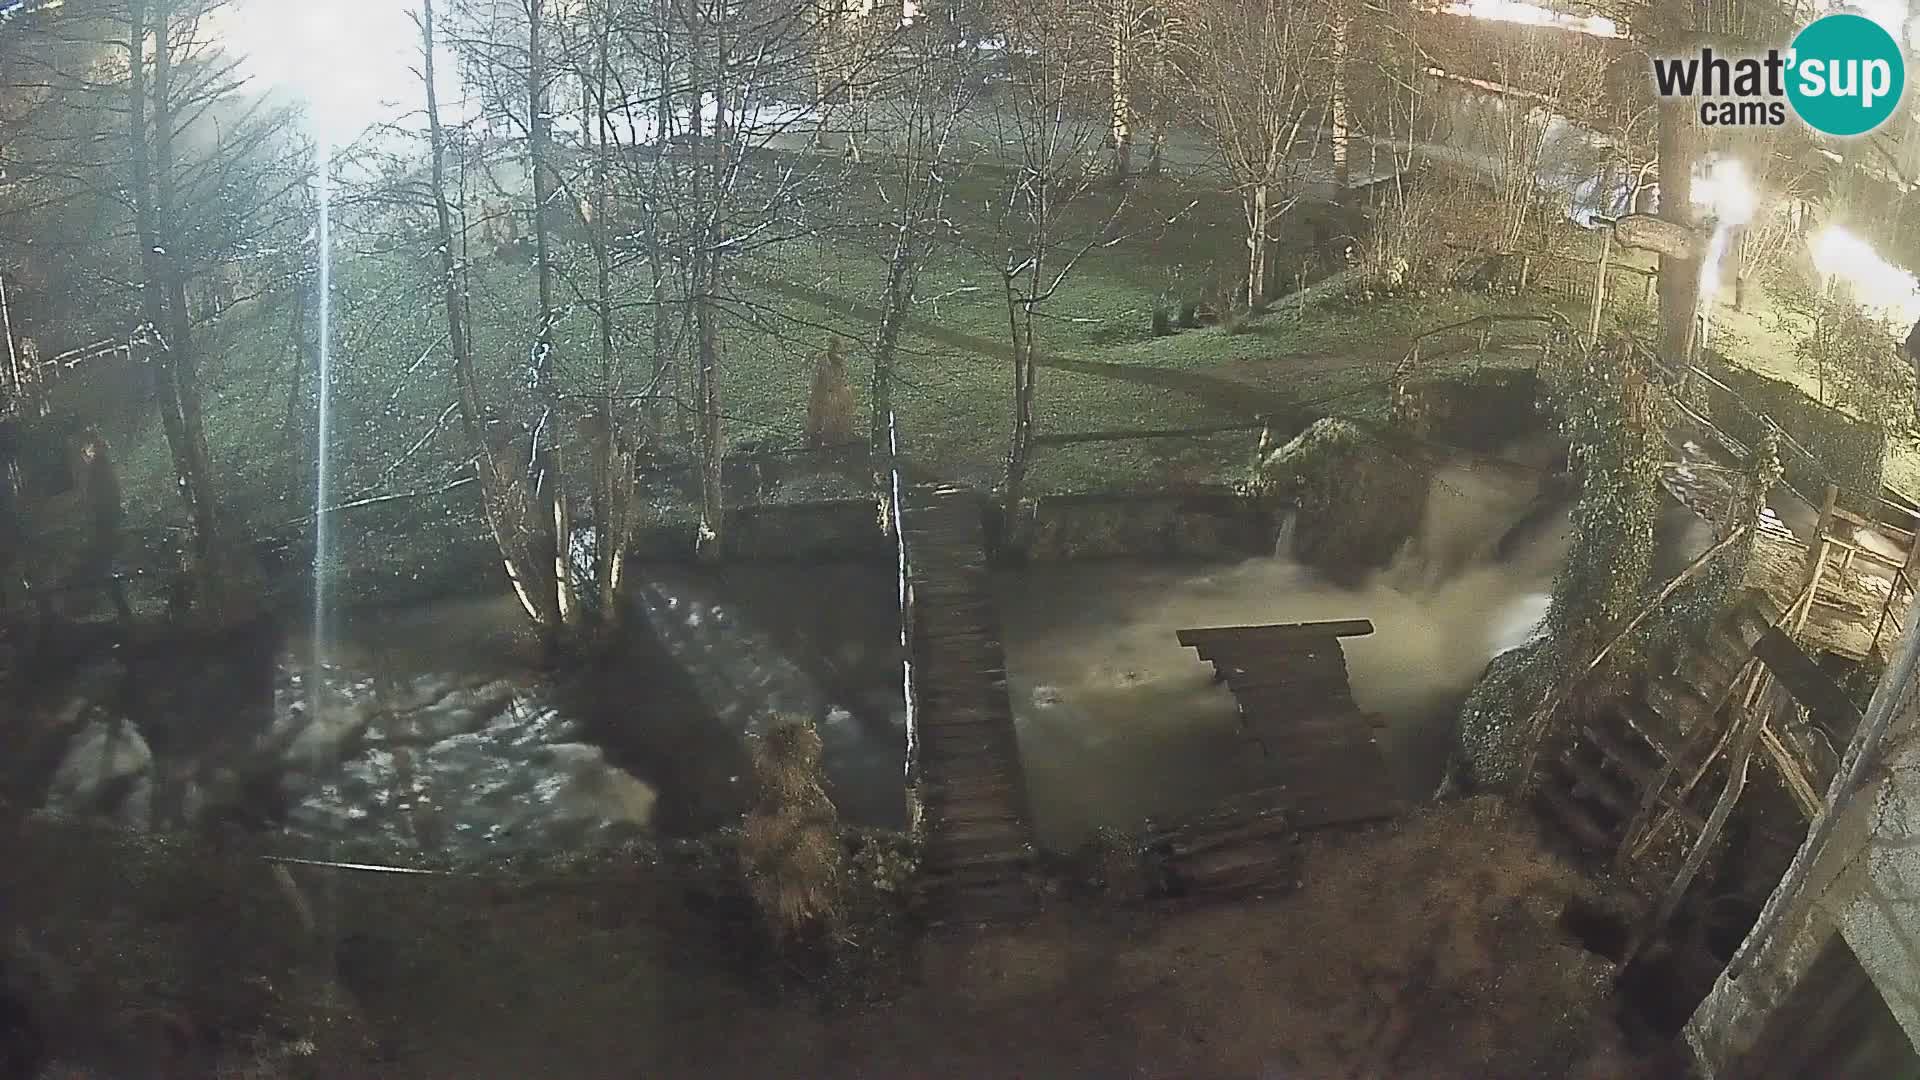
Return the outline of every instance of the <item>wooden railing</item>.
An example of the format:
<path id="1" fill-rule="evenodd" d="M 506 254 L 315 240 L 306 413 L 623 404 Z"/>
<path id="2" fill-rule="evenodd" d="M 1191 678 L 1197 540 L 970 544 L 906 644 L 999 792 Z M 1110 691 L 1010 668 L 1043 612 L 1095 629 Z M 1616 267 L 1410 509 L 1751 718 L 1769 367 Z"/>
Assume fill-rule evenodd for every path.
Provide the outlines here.
<path id="1" fill-rule="evenodd" d="M 1537 314 L 1492 314 L 1479 316 L 1427 330 L 1414 337 L 1408 350 L 1389 375 L 1390 415 L 1397 427 L 1412 419 L 1418 409 L 1412 391 L 1413 380 L 1430 364 L 1461 356 L 1475 358 L 1474 371 L 1478 371 L 1487 354 L 1495 348 L 1498 331 L 1522 326 L 1534 330 L 1535 336 L 1501 342 L 1502 347 L 1538 347 L 1531 369 L 1537 374 L 1555 352 L 1573 339 L 1574 329 L 1570 320 L 1556 311 Z"/>
<path id="2" fill-rule="evenodd" d="M 888 522 L 893 536 L 897 559 L 899 618 L 899 641 L 901 652 L 902 684 L 905 712 L 905 741 L 904 776 L 907 804 L 907 825 L 910 833 L 918 829 L 920 812 L 916 793 L 919 776 L 920 741 L 918 695 L 914 672 L 915 612 L 914 568 L 904 524 L 904 482 L 900 472 L 896 414 L 889 411 L 888 418 L 889 457 L 892 463 L 888 478 Z"/>
<path id="3" fill-rule="evenodd" d="M 86 364 L 108 357 L 132 355 L 132 340 L 106 339 L 48 357 L 40 357 L 29 339 L 7 342 L 4 363 L 0 365 L 0 411 L 45 415 L 47 407 L 47 393 L 68 373 Z"/>

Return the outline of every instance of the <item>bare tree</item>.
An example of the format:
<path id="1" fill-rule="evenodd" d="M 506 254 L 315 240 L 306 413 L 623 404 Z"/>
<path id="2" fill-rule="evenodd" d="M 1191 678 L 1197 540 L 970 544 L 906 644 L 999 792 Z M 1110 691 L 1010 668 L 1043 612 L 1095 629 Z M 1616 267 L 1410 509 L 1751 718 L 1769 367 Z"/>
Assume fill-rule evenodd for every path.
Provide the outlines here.
<path id="1" fill-rule="evenodd" d="M 1493 80 L 1501 87 L 1476 110 L 1479 121 L 1473 147 L 1484 152 L 1491 167 L 1495 234 L 1487 239 L 1496 251 L 1511 251 L 1522 247 L 1529 226 L 1541 209 L 1543 172 L 1548 166 L 1549 142 L 1556 120 L 1590 107 L 1585 104 L 1604 97 L 1604 74 L 1609 60 L 1600 47 L 1587 36 L 1549 29 L 1506 27 L 1488 37 Z"/>
<path id="2" fill-rule="evenodd" d="M 467 314 L 468 272 L 463 233 L 457 234 L 448 189 L 447 166 L 449 138 L 442 121 L 436 81 L 436 14 L 433 0 L 423 0 L 418 20 L 422 41 L 422 68 L 431 151 L 431 197 L 436 229 L 436 244 L 457 402 L 468 446 L 473 450 L 486 519 L 515 593 L 533 623 L 557 643 L 563 620 L 555 563 L 565 550 L 554 531 L 551 501 L 542 507 L 520 454 L 531 453 L 531 444 L 523 449 L 513 423 L 483 410 L 471 325 Z"/>
<path id="3" fill-rule="evenodd" d="M 1256 307 L 1268 298 L 1269 246 L 1276 223 L 1297 203 L 1310 172 L 1320 130 L 1316 122 L 1331 96 L 1331 69 L 1336 21 L 1328 0 L 1295 3 L 1284 0 L 1182 0 L 1181 58 L 1184 80 L 1196 104 L 1196 121 L 1211 136 L 1245 212 L 1248 259 L 1245 300 Z"/>
<path id="4" fill-rule="evenodd" d="M 876 489 L 882 492 L 894 464 L 889 418 L 892 411 L 894 373 L 901 336 L 912 306 L 922 264 L 941 238 L 952 230 L 945 213 L 950 176 L 966 164 L 955 158 L 963 123 L 977 102 L 977 49 L 944 21 L 922 20 L 898 34 L 897 47 L 907 66 L 882 88 L 875 108 L 883 155 L 872 176 L 885 215 L 881 223 L 891 242 L 883 250 L 886 274 L 872 349 L 869 441 Z"/>
<path id="5" fill-rule="evenodd" d="M 157 404 L 186 518 L 185 581 L 176 598 L 196 600 L 204 617 L 223 618 L 250 596 L 251 557 L 238 522 L 224 511 L 217 489 L 200 382 L 200 326 L 253 295 L 283 287 L 297 276 L 299 235 L 287 224 L 310 174 L 310 158 L 291 133 L 290 114 L 245 95 L 237 59 L 222 50 L 212 28 L 222 0 L 108 0 L 96 4 L 47 7 L 19 28 L 24 46 L 6 56 L 8 148 L 0 157 L 11 182 L 0 201 L 4 232 L 34 243 L 25 287 L 16 293 L 29 322 L 54 333 L 72 333 L 75 323 L 133 340 L 153 374 Z"/>
<path id="6" fill-rule="evenodd" d="M 1108 230 L 1124 204 L 1116 202 L 1098 221 L 1069 221 L 1069 210 L 1090 191 L 1093 180 L 1089 167 L 1108 126 L 1085 106 L 1085 60 L 1102 42 L 1106 27 L 1090 26 L 1077 8 L 1052 0 L 1006 6 L 999 14 L 1009 63 L 1008 79 L 993 99 L 988 129 L 1003 150 L 1005 180 L 992 205 L 994 246 L 983 254 L 992 261 L 1001 277 L 1009 327 L 1013 381 L 1013 418 L 1003 491 L 1010 520 L 1017 516 L 1024 495 L 1033 435 L 1033 412 L 1039 352 L 1037 329 L 1040 313 L 1090 249 L 1114 241 Z"/>

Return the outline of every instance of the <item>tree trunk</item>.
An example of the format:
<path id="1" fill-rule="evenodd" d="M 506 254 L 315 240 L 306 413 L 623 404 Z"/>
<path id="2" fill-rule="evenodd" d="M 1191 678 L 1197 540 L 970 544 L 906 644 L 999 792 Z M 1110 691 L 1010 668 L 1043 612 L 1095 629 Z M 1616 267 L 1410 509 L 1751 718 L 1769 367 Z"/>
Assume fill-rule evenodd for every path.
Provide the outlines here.
<path id="1" fill-rule="evenodd" d="M 691 64 L 691 84 L 702 99 L 710 89 L 715 107 L 711 141 L 702 138 L 698 105 L 692 123 L 697 156 L 693 172 L 693 204 L 704 223 L 693 255 L 698 407 L 701 474 L 701 518 L 697 552 L 703 558 L 718 558 L 723 549 L 725 520 L 724 477 L 725 447 L 719 388 L 720 347 L 717 303 L 722 292 L 725 231 L 722 209 L 727 170 L 727 54 L 719 25 L 710 28 L 715 37 L 712 72 L 699 62 Z M 690 55 L 704 61 L 697 43 Z"/>
<path id="2" fill-rule="evenodd" d="M 701 525 L 699 552 L 705 558 L 717 558 L 721 548 L 725 512 L 723 483 L 725 450 L 718 383 L 720 349 L 715 298 L 720 278 L 716 265 L 717 254 L 706 253 L 695 257 L 701 267 L 695 315 L 697 331 L 698 371 L 699 446 L 701 467 Z M 708 233 L 710 240 L 718 233 Z"/>
<path id="3" fill-rule="evenodd" d="M 1009 532 L 1018 521 L 1030 455 L 1032 427 L 1032 405 L 1034 386 L 1034 359 L 1031 314 L 1015 294 L 1013 278 L 1008 280 L 1007 291 L 1013 359 L 1014 385 L 1013 421 L 1007 462 L 1005 500 L 1005 519 Z"/>
<path id="4" fill-rule="evenodd" d="M 1344 202 L 1348 197 L 1351 186 L 1349 113 L 1345 70 L 1347 61 L 1348 17 L 1344 9 L 1335 12 L 1332 30 L 1333 51 L 1332 64 L 1332 90 L 1329 111 L 1332 159 L 1338 201 Z"/>
<path id="5" fill-rule="evenodd" d="M 894 466 L 891 425 L 891 387 L 898 342 L 911 300 L 915 259 L 913 236 L 915 224 L 907 221 L 900 226 L 893 255 L 889 263 L 887 284 L 876 338 L 870 387 L 870 457 L 877 492 L 884 497 Z"/>
<path id="6" fill-rule="evenodd" d="M 215 552 L 219 535 L 204 422 L 193 356 L 178 237 L 170 233 L 176 213 L 172 153 L 175 120 L 171 106 L 170 5 L 135 0 L 131 5 L 129 108 L 136 225 L 143 274 L 142 305 L 164 429 L 173 460 L 176 483 L 189 515 L 189 573 L 198 602 L 209 605 L 217 600 Z M 152 38 L 152 80 L 147 80 L 146 48 Z M 150 109 L 153 128 L 151 139 L 146 129 Z"/>
<path id="7" fill-rule="evenodd" d="M 1657 105 L 1657 129 L 1660 218 L 1691 228 L 1693 213 L 1691 191 L 1692 175 L 1700 150 L 1700 136 L 1693 108 L 1685 98 L 1662 99 Z M 1661 356 L 1670 363 L 1683 364 L 1692 360 L 1696 334 L 1696 316 L 1699 309 L 1702 264 L 1698 257 L 1682 258 L 1663 255 L 1660 259 L 1658 289 Z M 1667 52 L 1660 55 L 1681 55 L 1692 34 L 1690 12 L 1678 10 L 1691 6 L 1676 4 L 1668 16 L 1672 22 L 1661 30 Z"/>
<path id="8" fill-rule="evenodd" d="M 664 434 L 661 412 L 663 394 L 671 400 L 675 396 L 673 340 L 668 314 L 669 278 L 666 265 L 659 204 L 657 200 L 648 215 L 648 256 L 653 320 L 651 330 L 653 367 L 646 409 L 646 433 L 657 440 Z M 667 142 L 673 126 L 671 83 L 672 69 L 669 54 L 668 16 L 657 11 L 659 56 L 658 85 L 655 100 L 655 122 L 656 178 L 666 173 Z"/>
<path id="9" fill-rule="evenodd" d="M 556 595 L 549 573 L 527 549 L 524 501 L 517 506 L 519 470 L 503 468 L 499 462 L 506 454 L 493 445 L 484 428 L 466 318 L 463 267 L 456 260 L 452 211 L 446 197 L 446 138 L 438 113 L 434 68 L 434 8 L 432 0 L 423 0 L 421 23 L 431 160 L 431 174 L 442 287 L 457 400 L 468 445 L 477 453 L 476 472 L 481 486 L 483 511 L 515 593 L 534 624 L 549 631 L 557 625 Z"/>
<path id="10" fill-rule="evenodd" d="M 571 520 L 566 501 L 564 474 L 558 469 L 561 413 L 553 376 L 554 353 L 553 326 L 557 316 L 554 304 L 550 235 L 557 185 L 551 159 L 551 120 L 548 114 L 547 73 L 544 34 L 544 0 L 528 0 L 528 18 L 526 98 L 528 109 L 529 154 L 534 207 L 532 222 L 535 245 L 536 283 L 540 312 L 528 388 L 543 410 L 540 422 L 535 426 L 529 451 L 525 519 L 532 532 L 526 543 L 543 549 L 549 536 L 553 547 L 554 608 L 565 624 L 575 621 L 582 610 L 569 557 Z"/>
<path id="11" fill-rule="evenodd" d="M 1112 24 L 1110 28 L 1111 62 L 1110 138 L 1114 152 L 1114 169 L 1113 178 L 1116 183 L 1124 182 L 1131 173 L 1132 118 L 1133 110 L 1128 81 L 1131 7 L 1130 0 L 1110 0 Z"/>
<path id="12" fill-rule="evenodd" d="M 1249 308 L 1258 308 L 1265 299 L 1267 263 L 1270 186 L 1262 181 L 1254 186 L 1249 207 L 1250 228 L 1247 243 L 1249 255 L 1247 300 Z"/>
<path id="13" fill-rule="evenodd" d="M 622 441 L 616 398 L 617 379 L 614 340 L 615 317 L 611 292 L 610 207 L 607 158 L 613 144 L 606 91 L 611 78 L 610 39 L 614 29 L 604 17 L 596 28 L 595 74 L 591 112 L 598 124 L 598 146 L 594 152 L 592 171 L 594 217 L 589 234 L 595 261 L 597 297 L 596 315 L 601 365 L 600 423 L 592 426 L 592 510 L 596 532 L 594 573 L 598 620 L 604 624 L 620 622 L 624 611 L 619 589 L 628 540 L 628 513 L 634 479 L 625 457 L 615 451 Z"/>

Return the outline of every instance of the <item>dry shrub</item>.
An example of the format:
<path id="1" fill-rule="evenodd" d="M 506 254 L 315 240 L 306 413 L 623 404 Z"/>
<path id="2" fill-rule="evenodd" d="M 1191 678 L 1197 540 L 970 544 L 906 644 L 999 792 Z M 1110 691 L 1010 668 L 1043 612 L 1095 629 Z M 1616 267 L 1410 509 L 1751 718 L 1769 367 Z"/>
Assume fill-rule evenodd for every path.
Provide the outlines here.
<path id="1" fill-rule="evenodd" d="M 827 353 L 815 369 L 808 401 L 805 435 L 810 446 L 819 447 L 843 445 L 856 441 L 855 414 L 855 399 L 838 339 L 830 339 Z"/>
<path id="2" fill-rule="evenodd" d="M 1371 294 L 1392 295 L 1428 288 L 1443 289 L 1459 286 L 1498 246 L 1498 224 L 1487 202 L 1487 192 L 1446 169 L 1425 168 L 1389 189 L 1374 210 L 1372 227 L 1357 246 L 1361 289 Z"/>
<path id="3" fill-rule="evenodd" d="M 845 856 L 837 837 L 837 811 L 824 791 L 820 735 L 809 720 L 789 717 L 776 719 L 764 735 L 754 739 L 750 752 L 759 796 L 745 823 L 741 852 L 750 890 L 776 940 L 786 941 L 825 929 L 840 919 L 846 886 Z"/>

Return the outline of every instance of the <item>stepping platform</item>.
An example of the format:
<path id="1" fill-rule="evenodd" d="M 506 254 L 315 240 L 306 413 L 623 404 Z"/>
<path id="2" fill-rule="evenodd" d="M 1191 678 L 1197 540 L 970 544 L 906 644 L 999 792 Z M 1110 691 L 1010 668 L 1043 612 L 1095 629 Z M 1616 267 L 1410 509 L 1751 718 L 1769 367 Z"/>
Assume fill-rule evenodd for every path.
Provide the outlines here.
<path id="1" fill-rule="evenodd" d="M 1273 765 L 1276 781 L 1270 796 L 1287 804 L 1289 825 L 1305 830 L 1382 820 L 1402 814 L 1407 806 L 1396 793 L 1379 743 L 1380 719 L 1361 710 L 1353 699 L 1340 638 L 1372 634 L 1373 626 L 1367 619 L 1308 623 L 1184 629 L 1178 631 L 1178 641 L 1214 665 L 1217 680 L 1225 682 L 1238 703 L 1241 723 Z"/>

